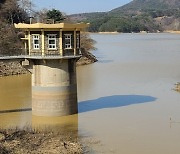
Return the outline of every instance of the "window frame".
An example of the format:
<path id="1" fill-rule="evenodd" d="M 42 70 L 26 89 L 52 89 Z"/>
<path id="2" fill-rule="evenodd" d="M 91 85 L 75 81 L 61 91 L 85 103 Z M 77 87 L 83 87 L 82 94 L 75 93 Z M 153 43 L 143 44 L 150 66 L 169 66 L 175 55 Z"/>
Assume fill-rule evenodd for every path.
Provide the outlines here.
<path id="1" fill-rule="evenodd" d="M 33 42 L 33 50 L 39 50 L 40 48 L 40 34 L 32 34 Z M 36 44 L 35 42 L 37 39 L 38 43 Z M 38 38 L 35 38 L 36 37 Z"/>
<path id="2" fill-rule="evenodd" d="M 72 34 L 64 34 L 64 39 L 65 37 L 64 41 L 65 40 L 64 44 L 64 48 L 67 49 L 72 49 Z M 66 40 L 69 40 L 69 43 L 66 43 Z M 68 36 L 71 36 L 69 38 L 65 38 Z"/>
<path id="3" fill-rule="evenodd" d="M 48 50 L 57 50 L 57 36 L 56 38 L 57 34 L 47 34 L 48 38 L 48 44 L 47 42 L 48 48 Z M 54 44 L 50 44 L 49 42 L 51 40 L 55 41 L 54 42 Z M 53 36 L 53 38 L 51 38 L 49 37 Z M 50 45 L 52 46 L 50 49 Z M 56 47 L 53 48 L 54 45 Z"/>

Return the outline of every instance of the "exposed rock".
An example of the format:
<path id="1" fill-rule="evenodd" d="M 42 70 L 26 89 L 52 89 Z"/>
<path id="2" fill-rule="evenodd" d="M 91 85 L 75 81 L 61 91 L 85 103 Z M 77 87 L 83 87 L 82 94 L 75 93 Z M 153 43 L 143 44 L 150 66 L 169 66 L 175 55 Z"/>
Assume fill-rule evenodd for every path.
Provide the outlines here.
<path id="1" fill-rule="evenodd" d="M 175 85 L 174 91 L 175 90 L 180 92 L 180 82 L 177 82 Z"/>
<path id="2" fill-rule="evenodd" d="M 5 139 L 5 135 L 2 133 L 0 133 L 0 142 L 4 140 Z"/>
<path id="3" fill-rule="evenodd" d="M 6 60 L 2 60 L 4 61 L 0 61 L 0 76 L 7 76 L 14 75 L 25 74 L 29 72 L 23 67 L 22 66 L 20 63 L 20 61 Z"/>
<path id="4" fill-rule="evenodd" d="M 82 57 L 78 60 L 76 64 L 78 65 L 76 66 L 85 65 L 91 64 L 98 61 L 94 55 L 89 52 L 85 53 L 84 53 Z"/>

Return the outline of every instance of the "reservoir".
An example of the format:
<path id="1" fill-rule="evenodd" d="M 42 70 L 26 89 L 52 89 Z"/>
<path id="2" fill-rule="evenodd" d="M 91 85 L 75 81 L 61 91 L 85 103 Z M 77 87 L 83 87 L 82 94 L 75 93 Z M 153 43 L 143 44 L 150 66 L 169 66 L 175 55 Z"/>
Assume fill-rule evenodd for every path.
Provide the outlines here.
<path id="1" fill-rule="evenodd" d="M 78 102 L 79 114 L 67 117 L 51 119 L 52 118 L 35 117 L 31 115 L 31 75 L 26 75 L 6 77 L 0 78 L 0 128 L 23 128 L 28 126 L 39 127 L 38 124 L 43 124 L 40 126 L 51 125 L 65 125 L 77 129 L 80 136 L 90 136 L 100 142 L 91 146 L 97 153 L 136 154 L 180 154 L 180 93 L 173 90 L 175 83 L 180 81 L 180 50 L 179 46 L 180 42 L 180 35 L 174 34 L 163 33 L 161 34 L 91 34 L 91 37 L 97 42 L 96 45 L 97 50 L 93 52 L 99 60 L 97 63 L 85 66 L 80 66 L 77 68 Z"/>

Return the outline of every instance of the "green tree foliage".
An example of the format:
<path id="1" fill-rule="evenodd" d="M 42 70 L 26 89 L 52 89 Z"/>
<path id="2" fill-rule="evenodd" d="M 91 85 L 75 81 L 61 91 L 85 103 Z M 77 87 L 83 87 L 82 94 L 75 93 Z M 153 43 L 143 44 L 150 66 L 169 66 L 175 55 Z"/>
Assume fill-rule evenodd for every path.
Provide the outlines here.
<path id="1" fill-rule="evenodd" d="M 93 22 L 89 21 L 91 23 L 89 29 L 90 32 L 107 32 L 105 31 L 112 32 L 114 31 L 128 33 L 134 32 L 147 31 L 154 32 L 160 29 L 154 22 L 153 18 L 150 17 L 144 14 L 145 15 L 133 16 L 135 17 L 129 16 L 110 16 L 97 19 L 92 20 L 92 21 Z"/>
<path id="2" fill-rule="evenodd" d="M 65 19 L 65 18 L 59 10 L 53 9 L 51 11 L 50 9 L 47 13 L 47 17 L 48 19 L 52 19 L 55 21 L 53 22 L 60 21 L 61 21 Z"/>
<path id="3" fill-rule="evenodd" d="M 161 31 L 163 30 L 162 27 L 155 22 L 154 18 L 160 17 L 164 15 L 165 14 L 161 11 L 156 12 L 152 11 L 142 12 L 139 14 L 120 14 L 122 15 L 116 14 L 115 16 L 115 14 L 102 17 L 103 18 L 96 18 L 88 20 L 85 21 L 90 23 L 89 31 L 92 32 L 111 32 L 115 31 L 127 33 L 144 31 L 151 32 Z"/>
<path id="4" fill-rule="evenodd" d="M 82 20 L 83 22 L 85 17 L 86 21 L 90 23 L 89 31 L 92 32 L 102 32 L 106 31 L 110 32 L 115 31 L 128 33 L 131 32 L 138 32 L 143 31 L 152 32 L 163 31 L 164 29 L 173 30 L 180 30 L 177 25 L 180 20 L 180 0 L 134 0 L 129 3 L 121 7 L 119 7 L 115 9 L 108 12 L 103 13 L 96 13 L 82 14 L 83 18 Z M 80 15 L 77 16 L 80 17 Z M 81 21 L 80 18 L 79 21 Z M 165 20 L 163 19 L 166 18 Z"/>

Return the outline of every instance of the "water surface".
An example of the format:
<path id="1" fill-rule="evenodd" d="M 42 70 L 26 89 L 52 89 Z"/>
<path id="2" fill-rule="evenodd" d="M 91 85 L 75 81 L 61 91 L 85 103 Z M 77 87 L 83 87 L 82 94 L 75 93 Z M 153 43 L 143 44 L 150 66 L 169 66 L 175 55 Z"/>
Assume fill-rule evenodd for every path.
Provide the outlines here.
<path id="1" fill-rule="evenodd" d="M 86 66 L 81 66 L 77 68 L 78 89 L 79 111 L 78 115 L 67 117 L 55 119 L 31 116 L 31 83 L 31 79 L 30 75 L 26 75 L 0 78 L 0 121 L 1 127 L 7 128 L 12 127 L 23 127 L 27 125 L 33 125 L 40 124 L 43 126 L 47 124 L 52 125 L 62 124 L 68 126 L 72 125 L 78 128 L 80 135 L 91 136 L 102 142 L 97 146 L 91 146 L 100 153 L 135 154 L 180 154 L 180 94 L 172 90 L 176 82 L 180 81 L 180 50 L 179 46 L 180 40 L 180 35 L 174 34 L 92 34 L 91 37 L 97 41 L 96 47 L 99 49 L 93 53 L 99 58 L 99 62 Z"/>
<path id="2" fill-rule="evenodd" d="M 92 36 L 97 42 L 96 47 L 99 49 L 93 53 L 98 57 L 99 62 L 92 65 L 80 67 L 78 69 L 78 83 L 79 109 L 81 113 L 79 115 L 79 127 L 83 130 L 101 140 L 103 145 L 98 149 L 100 153 L 145 154 L 179 154 L 180 152 L 180 100 L 180 94 L 172 90 L 175 82 L 180 81 L 180 59 L 180 50 L 179 46 L 180 42 L 180 35 L 174 34 L 93 34 Z"/>

